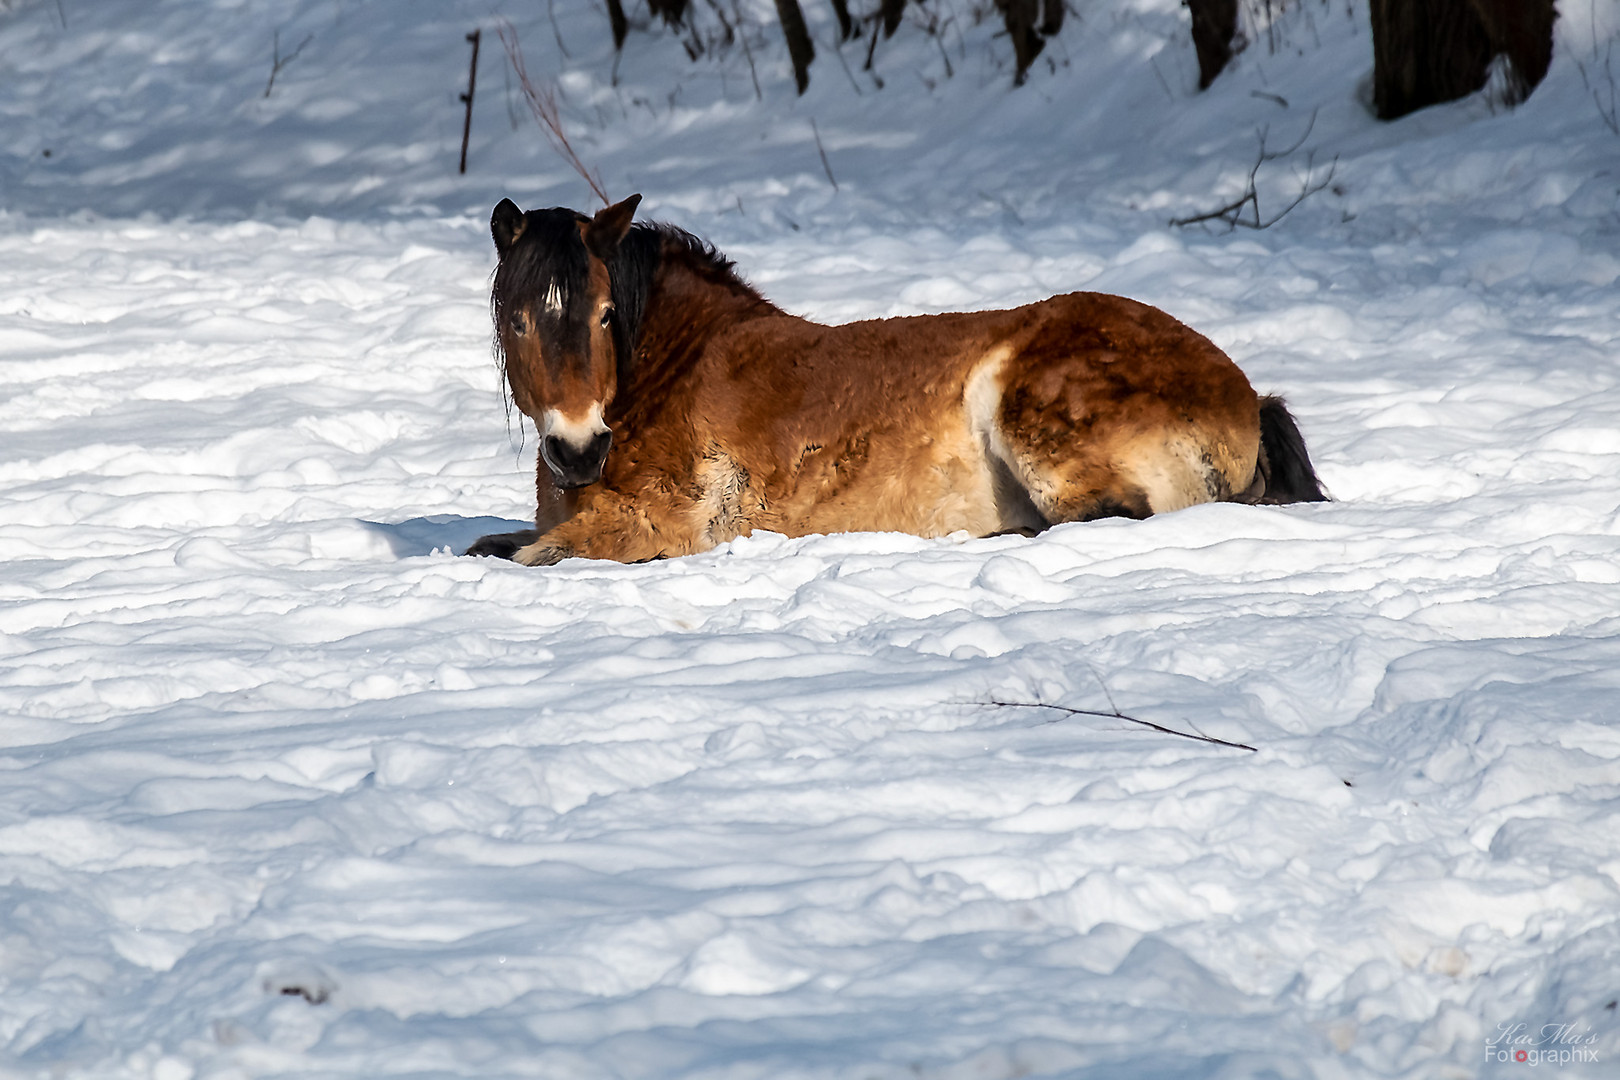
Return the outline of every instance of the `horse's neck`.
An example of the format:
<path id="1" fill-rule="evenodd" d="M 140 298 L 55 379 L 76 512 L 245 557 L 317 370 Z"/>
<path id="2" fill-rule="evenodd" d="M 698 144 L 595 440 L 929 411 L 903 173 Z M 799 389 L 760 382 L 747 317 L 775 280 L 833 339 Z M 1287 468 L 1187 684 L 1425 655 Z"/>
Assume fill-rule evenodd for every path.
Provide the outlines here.
<path id="1" fill-rule="evenodd" d="M 636 355 L 637 385 L 659 384 L 688 369 L 695 363 L 709 341 L 735 325 L 782 312 L 741 281 L 693 266 L 676 259 L 667 259 L 656 273 L 648 293 Z"/>

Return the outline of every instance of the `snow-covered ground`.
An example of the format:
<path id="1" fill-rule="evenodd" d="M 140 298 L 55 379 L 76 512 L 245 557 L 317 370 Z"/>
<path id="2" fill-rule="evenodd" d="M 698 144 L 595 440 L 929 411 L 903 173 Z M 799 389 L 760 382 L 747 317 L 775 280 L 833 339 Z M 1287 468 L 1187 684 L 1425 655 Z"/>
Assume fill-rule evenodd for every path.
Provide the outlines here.
<path id="1" fill-rule="evenodd" d="M 1363 0 L 1297 0 L 1200 96 L 1185 12 L 1172 0 L 1082 3 L 1022 89 L 1011 90 L 1009 46 L 961 0 L 929 0 L 863 71 L 865 41 L 834 47 L 830 5 L 807 3 L 820 54 L 801 100 L 774 37 L 692 64 L 668 32 L 634 33 L 616 69 L 601 7 L 509 0 L 9 0 L 0 17 L 0 1077 L 154 1077 L 1079 1078 L 1614 1076 L 1620 1064 L 1620 140 L 1599 109 L 1620 14 L 1607 0 L 1563 0 L 1553 71 L 1525 105 L 1509 112 L 1485 95 L 1381 125 L 1362 103 L 1372 58 Z M 1288 395 L 1336 503 L 1282 508 L 1207 506 L 1148 521 L 1059 526 L 1038 538 L 750 537 L 703 556 L 637 567 L 575 561 L 540 571 L 452 554 L 478 534 L 531 513 L 534 441 L 505 410 L 488 346 L 489 208 L 500 198 L 589 208 L 589 194 L 528 119 L 494 33 L 503 16 L 517 29 L 531 74 L 557 81 L 571 137 L 611 191 L 714 240 L 778 302 L 824 320 L 1011 304 L 1085 287 L 1160 304 L 1226 347 L 1260 388 Z M 1330 183 L 1265 232 L 1167 226 L 1241 194 L 1263 129 L 1272 150 L 1305 141 L 1257 177 L 1267 217 L 1334 165 Z M 1256 746 L 1254 754 L 1008 701 L 1107 711 Z M 467 176 L 456 175 L 470 30 L 485 31 Z"/>

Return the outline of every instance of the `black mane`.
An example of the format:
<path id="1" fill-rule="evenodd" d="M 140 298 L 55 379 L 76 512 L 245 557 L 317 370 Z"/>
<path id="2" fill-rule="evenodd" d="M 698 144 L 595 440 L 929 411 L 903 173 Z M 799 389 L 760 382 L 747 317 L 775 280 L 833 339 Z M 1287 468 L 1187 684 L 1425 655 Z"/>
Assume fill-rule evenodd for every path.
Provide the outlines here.
<path id="1" fill-rule="evenodd" d="M 662 222 L 636 223 L 622 242 L 609 268 L 612 279 L 615 305 L 638 333 L 652 283 L 665 260 L 678 261 L 708 280 L 727 285 L 758 299 L 764 298 L 736 272 L 734 261 L 717 250 L 713 244 L 677 226 Z"/>
<path id="2" fill-rule="evenodd" d="M 639 223 L 632 227 L 631 234 L 646 234 L 657 238 L 665 256 L 672 255 L 708 276 L 729 281 L 752 291 L 750 286 L 736 273 L 734 261 L 717 250 L 713 244 L 677 226 L 661 222 Z"/>
<path id="3" fill-rule="evenodd" d="M 734 261 L 717 250 L 713 244 L 679 227 L 663 222 L 633 224 L 609 265 L 613 302 L 618 315 L 615 325 L 615 339 L 619 360 L 619 380 L 621 387 L 628 384 L 650 292 L 659 271 L 666 261 L 678 262 L 707 280 L 730 287 L 760 301 L 765 299 L 736 272 Z"/>

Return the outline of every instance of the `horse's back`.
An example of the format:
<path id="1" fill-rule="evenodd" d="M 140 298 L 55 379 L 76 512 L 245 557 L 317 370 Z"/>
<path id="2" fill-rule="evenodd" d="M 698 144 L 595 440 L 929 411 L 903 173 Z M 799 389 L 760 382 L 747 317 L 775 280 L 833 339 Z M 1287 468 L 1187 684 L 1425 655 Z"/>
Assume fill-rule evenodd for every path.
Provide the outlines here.
<path id="1" fill-rule="evenodd" d="M 792 533 L 857 528 L 889 528 L 935 535 L 961 529 L 979 533 L 1115 515 L 1141 517 L 1201 502 L 1234 497 L 1254 481 L 1259 439 L 1258 399 L 1241 371 L 1210 341 L 1158 309 L 1106 293 L 1071 293 L 1009 310 L 894 318 L 827 326 L 784 315 L 750 321 L 715 341 L 697 380 L 695 411 L 707 427 L 700 440 L 725 450 L 762 489 L 760 505 L 772 507 L 767 526 Z"/>

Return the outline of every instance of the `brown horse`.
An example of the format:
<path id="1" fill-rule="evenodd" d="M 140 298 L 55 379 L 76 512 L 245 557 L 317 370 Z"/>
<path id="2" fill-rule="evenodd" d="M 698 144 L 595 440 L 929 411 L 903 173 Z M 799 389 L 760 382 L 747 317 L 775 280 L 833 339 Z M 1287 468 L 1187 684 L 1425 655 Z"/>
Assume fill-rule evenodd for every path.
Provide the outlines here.
<path id="1" fill-rule="evenodd" d="M 701 552 L 758 528 L 795 535 L 870 530 L 941 536 L 960 530 L 983 536 L 1109 516 L 1143 517 L 1204 502 L 1279 503 L 1324 500 L 1299 431 L 1279 398 L 1259 398 L 1241 371 L 1211 342 L 1158 309 L 1112 295 L 1075 292 L 1013 309 L 822 325 L 782 312 L 736 275 L 730 262 L 701 240 L 669 225 L 631 225 L 638 195 L 589 217 L 561 208 L 524 212 L 507 199 L 494 208 L 492 232 L 499 259 L 491 295 L 497 342 L 513 401 L 540 429 L 537 530 L 483 537 L 468 551 L 543 566 L 573 555 L 631 562 Z"/>

